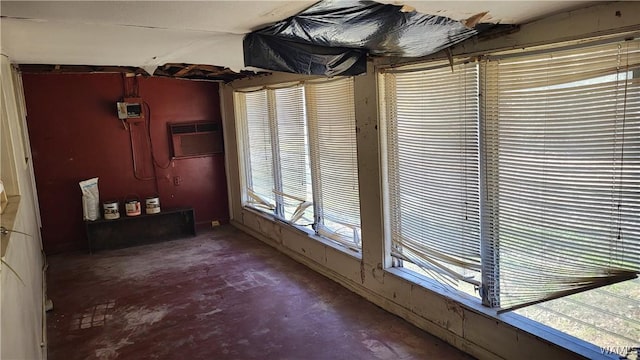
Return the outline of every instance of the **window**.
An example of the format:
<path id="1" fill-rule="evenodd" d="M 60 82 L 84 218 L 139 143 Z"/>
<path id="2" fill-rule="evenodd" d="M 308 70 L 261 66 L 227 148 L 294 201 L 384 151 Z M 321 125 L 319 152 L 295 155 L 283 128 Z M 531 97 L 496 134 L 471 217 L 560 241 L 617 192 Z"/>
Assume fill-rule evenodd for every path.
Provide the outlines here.
<path id="1" fill-rule="evenodd" d="M 304 111 L 304 92 L 301 86 L 236 94 L 239 111 L 244 122 L 246 132 L 243 143 L 244 149 L 248 198 L 246 203 L 259 209 L 271 211 L 280 218 L 294 224 L 303 225 L 313 223 L 312 192 L 310 175 L 306 117 Z"/>
<path id="2" fill-rule="evenodd" d="M 275 210 L 275 198 L 274 165 L 272 133 L 267 96 L 267 90 L 242 94 L 236 94 L 236 103 L 240 104 L 237 108 L 244 122 L 246 132 L 243 138 L 248 197 L 249 204 L 270 210 Z"/>
<path id="3" fill-rule="evenodd" d="M 241 142 L 246 180 L 246 192 L 245 205 L 272 213 L 277 217 L 292 224 L 312 227 L 316 233 L 355 249 L 360 249 L 360 221 L 355 130 L 355 111 L 352 79 L 339 79 L 286 87 L 245 92 L 236 92 L 235 96 L 238 118 L 241 123 Z"/>
<path id="4" fill-rule="evenodd" d="M 360 235 L 360 213 L 355 124 L 353 81 L 334 81 L 318 83 L 311 83 L 306 87 L 308 110 L 311 127 L 312 149 L 314 153 L 314 185 L 317 191 L 316 198 L 317 229 L 318 233 L 349 246 L 361 247 Z"/>
<path id="5" fill-rule="evenodd" d="M 303 221 L 303 225 L 313 223 L 312 192 L 310 170 L 307 129 L 307 125 L 304 107 L 304 89 L 301 85 L 295 87 L 273 90 L 273 96 L 275 103 L 275 123 L 276 145 L 275 149 L 277 169 L 276 188 L 275 192 L 278 206 L 282 208 L 278 212 L 287 220 L 293 223 Z"/>
<path id="6" fill-rule="evenodd" d="M 385 160 L 388 200 L 385 206 L 393 257 L 418 265 L 432 277 L 446 283 L 460 281 L 478 285 L 483 304 L 505 311 L 634 278 L 640 270 L 640 110 L 640 40 L 515 54 L 492 55 L 481 59 L 478 67 L 474 62 L 409 66 L 386 70 L 380 75 L 386 149 Z"/>
<path id="7" fill-rule="evenodd" d="M 486 301 L 493 307 L 514 308 L 636 277 L 640 264 L 640 143 L 640 82 L 631 75 L 640 68 L 640 41 L 627 42 L 503 58 L 488 58 L 484 64 L 485 122 L 487 169 L 487 222 L 491 224 L 486 234 L 486 247 L 490 260 L 485 267 Z"/>
<path id="8" fill-rule="evenodd" d="M 480 244 L 478 150 L 478 65 L 474 62 L 455 65 L 453 70 L 447 62 L 434 64 L 428 69 L 406 67 L 397 71 L 389 70 L 383 75 L 384 115 L 386 119 L 387 179 L 390 202 L 388 205 L 393 256 L 407 261 L 418 266 L 432 277 L 446 282 L 450 277 L 476 285 L 480 285 Z"/>
<path id="9" fill-rule="evenodd" d="M 3 75 L 7 74 L 10 75 L 1 77 L 0 98 L 0 174 L 4 189 L 7 195 L 11 196 L 20 194 L 20 189 L 18 185 L 18 170 L 22 168 L 16 161 L 16 152 L 17 146 L 16 141 L 22 140 L 14 133 L 12 137 L 10 122 L 16 122 L 22 124 L 20 101 L 22 94 L 17 94 L 15 79 L 12 75 L 17 75 L 15 68 L 12 67 L 3 55 L 1 64 Z"/>

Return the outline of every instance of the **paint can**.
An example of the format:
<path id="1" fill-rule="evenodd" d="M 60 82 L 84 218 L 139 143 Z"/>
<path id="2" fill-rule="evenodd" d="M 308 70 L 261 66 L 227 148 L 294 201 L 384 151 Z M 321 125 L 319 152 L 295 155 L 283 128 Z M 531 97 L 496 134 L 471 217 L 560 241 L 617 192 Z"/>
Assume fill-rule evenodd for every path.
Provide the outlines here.
<path id="1" fill-rule="evenodd" d="M 103 203 L 104 214 L 104 218 L 108 220 L 112 220 L 117 219 L 120 217 L 119 210 L 119 205 L 118 201 L 107 201 Z"/>
<path id="2" fill-rule="evenodd" d="M 127 199 L 125 203 L 125 207 L 126 215 L 129 216 L 137 216 L 141 214 L 141 210 L 140 201 L 137 199 Z"/>
<path id="3" fill-rule="evenodd" d="M 155 214 L 160 213 L 160 204 L 159 199 L 156 195 L 151 197 L 147 197 L 145 200 L 146 208 L 146 214 Z"/>

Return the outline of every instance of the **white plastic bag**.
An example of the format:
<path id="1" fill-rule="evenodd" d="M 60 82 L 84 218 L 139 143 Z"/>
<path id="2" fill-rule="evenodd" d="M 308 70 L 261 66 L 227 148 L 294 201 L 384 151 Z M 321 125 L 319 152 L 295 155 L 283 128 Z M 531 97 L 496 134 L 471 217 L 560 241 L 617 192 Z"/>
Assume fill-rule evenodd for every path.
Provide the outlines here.
<path id="1" fill-rule="evenodd" d="M 83 220 L 88 220 L 93 221 L 99 219 L 100 215 L 99 190 L 98 192 L 98 177 L 80 182 L 79 184 L 82 191 L 83 216 Z"/>

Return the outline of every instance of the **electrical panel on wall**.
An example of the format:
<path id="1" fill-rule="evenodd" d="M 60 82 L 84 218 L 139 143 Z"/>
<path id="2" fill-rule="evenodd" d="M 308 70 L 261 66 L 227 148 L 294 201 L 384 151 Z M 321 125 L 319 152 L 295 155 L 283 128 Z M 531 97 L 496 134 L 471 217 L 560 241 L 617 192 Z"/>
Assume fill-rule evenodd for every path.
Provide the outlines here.
<path id="1" fill-rule="evenodd" d="M 140 120 L 144 120 L 143 102 L 141 98 L 124 98 L 122 102 L 117 102 L 118 117 L 122 120 L 135 119 Z"/>
<path id="2" fill-rule="evenodd" d="M 224 152 L 222 132 L 221 124 L 217 123 L 198 121 L 200 122 L 177 123 L 168 123 L 172 158 L 184 158 L 202 156 L 207 156 Z"/>

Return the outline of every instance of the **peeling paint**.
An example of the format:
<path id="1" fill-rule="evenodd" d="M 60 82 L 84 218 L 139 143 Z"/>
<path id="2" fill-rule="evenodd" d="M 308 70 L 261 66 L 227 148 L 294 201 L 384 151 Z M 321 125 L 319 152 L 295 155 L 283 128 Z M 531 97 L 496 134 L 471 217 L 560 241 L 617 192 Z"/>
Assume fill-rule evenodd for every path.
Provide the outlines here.
<path id="1" fill-rule="evenodd" d="M 473 28 L 485 18 L 488 13 L 488 11 L 484 11 L 471 16 L 461 22 L 468 28 Z"/>
<path id="2" fill-rule="evenodd" d="M 453 313 L 457 315 L 462 319 L 464 320 L 464 311 L 459 303 L 451 299 L 447 299 L 446 302 L 447 309 L 449 313 Z"/>
<path id="3" fill-rule="evenodd" d="M 382 267 L 382 263 L 378 263 L 376 267 L 371 269 L 372 275 L 375 280 L 382 284 L 384 283 L 385 273 L 386 273 Z"/>

